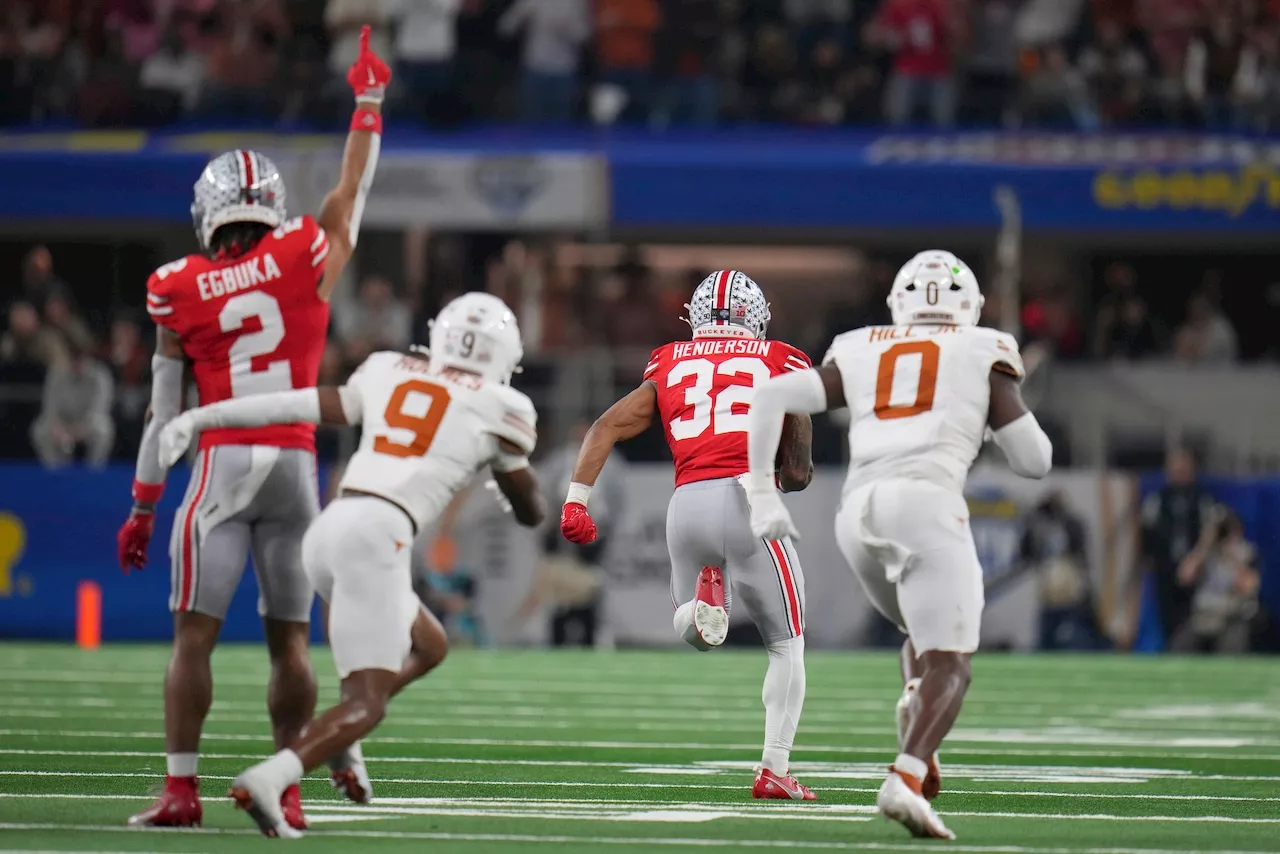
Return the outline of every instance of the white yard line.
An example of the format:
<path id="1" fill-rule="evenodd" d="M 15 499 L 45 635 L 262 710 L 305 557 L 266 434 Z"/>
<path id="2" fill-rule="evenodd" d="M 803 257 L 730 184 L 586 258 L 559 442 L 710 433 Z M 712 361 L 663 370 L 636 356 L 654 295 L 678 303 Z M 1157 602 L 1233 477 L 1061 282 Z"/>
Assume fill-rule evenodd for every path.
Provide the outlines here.
<path id="1" fill-rule="evenodd" d="M 391 778 L 375 777 L 374 784 L 406 785 L 507 787 L 522 788 L 536 787 L 541 788 L 666 789 L 732 791 L 750 788 L 746 782 L 738 785 L 652 782 L 597 782 L 577 780 L 538 781 L 524 780 Z M 952 795 L 1073 799 L 1116 799 L 1187 802 L 1195 801 L 1253 803 L 1280 803 L 1280 797 L 1257 797 L 1222 795 L 1191 795 L 1068 791 L 1064 792 L 962 789 L 947 787 L 944 792 Z M 159 779 L 158 774 L 99 771 L 0 770 L 0 777 L 148 779 Z M 879 787 L 865 787 L 818 785 L 813 787 L 816 791 L 875 794 Z M 233 780 L 233 775 L 200 774 L 203 780 Z M 34 794 L 30 795 L 0 793 L 0 797 L 55 797 L 59 795 Z M 318 807 L 334 802 L 326 801 L 308 801 L 308 805 Z M 623 803 L 615 800 L 601 800 L 600 803 Z M 665 803 L 658 799 L 641 803 Z M 810 774 L 816 780 L 823 775 Z M 1256 778 L 1269 781 L 1277 778 Z"/>
<path id="2" fill-rule="evenodd" d="M 935 843 L 855 843 L 706 838 L 694 837 L 626 837 L 513 834 L 484 834 L 327 829 L 315 835 L 319 838 L 388 839 L 453 842 L 483 842 L 564 845 L 602 845 L 737 848 L 866 851 L 940 851 Z M 969 854 L 1169 854 L 1168 849 L 1154 849 L 1110 847 L 1070 848 L 1065 847 L 987 846 L 948 844 L 944 850 Z M 0 823 L 0 830 L 25 831 L 61 831 L 135 833 L 139 831 L 119 826 L 83 826 L 47 823 Z M 1273 854 L 1273 852 L 1248 850 L 1219 850 L 1207 851 L 1185 850 L 1177 854 Z M 202 829 L 201 834 L 232 835 L 236 836 L 257 835 L 257 830 Z M 168 831 L 153 829 L 145 832 L 186 834 L 190 831 Z"/>
<path id="3" fill-rule="evenodd" d="M 652 750 L 759 751 L 759 743 L 668 742 L 659 741 L 509 739 L 373 736 L 367 744 L 469 746 L 529 748 L 636 750 Z M 1089 757 L 1109 758 L 1124 757 L 1186 759 L 1239 759 L 1280 762 L 1280 754 L 1244 754 L 1225 752 L 1248 746 L 1280 747 L 1280 740 L 1233 740 L 1216 753 L 1169 750 L 1164 745 L 1175 746 L 1180 739 L 1173 739 L 1168 742 L 1136 745 L 1130 750 L 1039 750 L 956 746 L 949 748 L 948 753 L 975 756 Z M 162 732 L 127 732 L 104 730 L 68 730 L 54 732 L 36 729 L 0 729 L 0 736 L 42 738 L 84 738 L 118 740 L 164 740 Z M 824 745 L 804 744 L 796 751 L 801 754 L 820 753 L 883 755 L 886 748 L 874 746 Z M 264 735 L 206 732 L 201 736 L 204 742 L 240 742 L 268 744 L 270 739 Z M 1076 744 L 1068 735 L 1060 742 L 1036 740 L 1040 744 Z M 984 736 L 980 743 L 985 743 L 995 737 Z M 1154 755 L 1140 751 L 1157 750 Z"/>

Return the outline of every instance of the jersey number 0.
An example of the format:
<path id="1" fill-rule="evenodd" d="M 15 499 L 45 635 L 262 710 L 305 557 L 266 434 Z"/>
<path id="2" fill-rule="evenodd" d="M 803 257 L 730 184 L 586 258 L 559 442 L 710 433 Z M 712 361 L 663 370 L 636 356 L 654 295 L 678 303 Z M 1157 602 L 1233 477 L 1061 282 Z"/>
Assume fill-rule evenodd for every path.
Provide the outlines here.
<path id="1" fill-rule="evenodd" d="M 448 390 L 436 384 L 420 379 L 413 379 L 402 383 L 394 389 L 383 416 L 387 427 L 412 433 L 412 440 L 406 444 L 396 441 L 385 435 L 376 435 L 373 445 L 374 452 L 402 458 L 415 458 L 423 456 L 429 451 L 451 399 Z M 415 395 L 413 411 L 406 412 L 406 404 Z M 421 414 L 413 414 L 421 410 L 423 397 L 426 402 L 425 411 Z"/>
<path id="2" fill-rule="evenodd" d="M 877 418 L 887 420 L 910 417 L 932 410 L 936 389 L 940 350 L 936 342 L 928 340 L 920 340 L 895 344 L 882 353 L 879 363 L 876 382 L 874 411 Z M 897 367 L 901 357 L 920 356 L 915 401 L 909 404 L 892 404 L 898 379 Z"/>

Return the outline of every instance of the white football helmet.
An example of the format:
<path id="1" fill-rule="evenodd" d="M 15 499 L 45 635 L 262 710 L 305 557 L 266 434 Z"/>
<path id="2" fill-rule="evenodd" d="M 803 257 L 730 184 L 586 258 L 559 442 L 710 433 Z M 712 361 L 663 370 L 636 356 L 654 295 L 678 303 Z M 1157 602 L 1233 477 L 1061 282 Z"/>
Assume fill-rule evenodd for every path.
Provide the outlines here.
<path id="1" fill-rule="evenodd" d="M 741 271 L 721 270 L 708 275 L 696 288 L 690 303 L 684 305 L 689 314 L 685 319 L 691 326 L 694 338 L 718 336 L 764 338 L 770 318 L 769 305 L 757 283 Z"/>
<path id="2" fill-rule="evenodd" d="M 474 292 L 457 297 L 445 306 L 431 323 L 429 353 L 433 368 L 450 367 L 476 373 L 488 379 L 508 385 L 512 374 L 516 372 L 523 357 L 523 347 L 515 315 L 502 300 L 488 293 Z"/>
<path id="3" fill-rule="evenodd" d="M 220 155 L 209 162 L 194 186 L 194 199 L 191 210 L 194 227 L 202 247 L 208 250 L 214 231 L 225 225 L 238 222 L 261 223 L 275 229 L 286 220 L 286 190 L 276 165 L 264 155 L 251 150 L 234 150 Z"/>
<path id="4" fill-rule="evenodd" d="M 930 324 L 942 324 L 968 326 L 977 325 L 984 302 L 976 277 L 970 268 L 954 254 L 940 250 L 927 250 L 916 255 L 901 268 L 896 277 L 887 301 L 895 325 Z"/>

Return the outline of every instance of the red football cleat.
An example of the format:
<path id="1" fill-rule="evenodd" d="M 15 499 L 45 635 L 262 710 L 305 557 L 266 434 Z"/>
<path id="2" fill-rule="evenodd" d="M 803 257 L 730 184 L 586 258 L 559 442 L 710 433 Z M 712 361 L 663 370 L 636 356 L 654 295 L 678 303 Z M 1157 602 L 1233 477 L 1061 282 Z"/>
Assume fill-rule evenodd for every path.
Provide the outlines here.
<path id="1" fill-rule="evenodd" d="M 308 824 L 302 808 L 299 784 L 293 784 L 284 790 L 281 796 L 280 803 L 281 809 L 285 822 L 291 827 L 297 830 L 308 830 Z"/>
<path id="2" fill-rule="evenodd" d="M 203 813 L 198 790 L 198 779 L 194 777 L 178 777 L 168 776 L 165 781 L 163 792 L 154 804 L 145 810 L 129 818 L 127 824 L 134 827 L 188 827 L 201 825 Z"/>
<path id="3" fill-rule="evenodd" d="M 722 645 L 726 639 L 729 625 L 729 619 L 725 604 L 725 595 L 723 575 L 719 567 L 706 566 L 700 571 L 696 588 L 693 617 L 694 626 L 705 645 L 713 647 Z"/>
<path id="4" fill-rule="evenodd" d="M 818 796 L 790 775 L 780 777 L 766 769 L 759 769 L 752 790 L 752 798 L 757 799 L 772 799 L 818 801 Z"/>

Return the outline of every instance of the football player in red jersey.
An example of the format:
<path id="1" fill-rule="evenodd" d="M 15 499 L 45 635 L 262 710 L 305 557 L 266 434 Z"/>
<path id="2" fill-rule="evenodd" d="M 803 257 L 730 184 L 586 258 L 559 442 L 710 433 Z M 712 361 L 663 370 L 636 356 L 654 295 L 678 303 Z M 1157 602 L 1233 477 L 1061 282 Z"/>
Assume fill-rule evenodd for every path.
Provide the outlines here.
<path id="1" fill-rule="evenodd" d="M 589 494 L 614 444 L 640 434 L 660 417 L 676 466 L 676 488 L 667 513 L 667 541 L 672 563 L 671 589 L 676 634 L 701 651 L 725 642 L 731 599 L 738 598 L 763 637 L 769 658 L 762 696 L 766 711 L 764 752 L 751 794 L 756 798 L 814 800 L 816 796 L 789 774 L 789 757 L 804 701 L 804 582 L 791 539 L 761 540 L 751 535 L 746 494 L 739 481 L 748 471 L 746 428 L 753 387 L 775 375 L 810 368 L 808 356 L 784 342 L 765 339 L 770 313 L 759 285 L 740 271 L 722 270 L 708 276 L 696 289 L 688 308 L 693 340 L 668 344 L 654 351 L 638 388 L 616 403 L 596 421 L 584 439 L 562 512 L 561 531 L 571 543 L 593 542 L 597 531 L 588 511 Z M 783 491 L 805 489 L 811 477 L 811 426 L 808 416 L 793 417 L 777 470 Z"/>
<path id="2" fill-rule="evenodd" d="M 328 326 L 329 299 L 353 251 L 381 145 L 381 105 L 391 71 L 369 48 L 366 26 L 359 55 L 348 74 L 356 104 L 337 186 L 328 194 L 317 217 L 285 218 L 285 187 L 273 163 L 259 152 L 235 150 L 211 160 L 195 184 L 192 215 L 202 251 L 159 268 L 147 281 L 147 309 L 158 325 L 150 417 L 139 450 L 133 494 L 134 507 L 118 536 L 119 560 L 125 571 L 143 568 L 165 477 L 157 456 L 160 431 L 181 409 L 185 367 L 190 364 L 202 404 L 256 394 L 315 386 Z M 212 700 L 210 658 L 229 605 L 251 553 L 260 583 L 259 612 L 263 618 L 272 668 L 267 703 L 277 748 L 290 744 L 315 711 L 316 687 L 307 649 L 313 591 L 300 561 L 300 543 L 310 521 L 319 513 L 313 424 L 208 431 L 202 436 L 196 466 L 174 525 L 170 546 L 175 641 L 165 679 L 166 784 L 156 804 L 129 819 L 135 826 L 191 826 L 203 820 L 197 780 L 198 740 Z M 306 828 L 297 785 L 284 793 L 281 805 L 291 826 Z M 360 761 L 357 754 L 335 760 L 342 765 Z"/>

